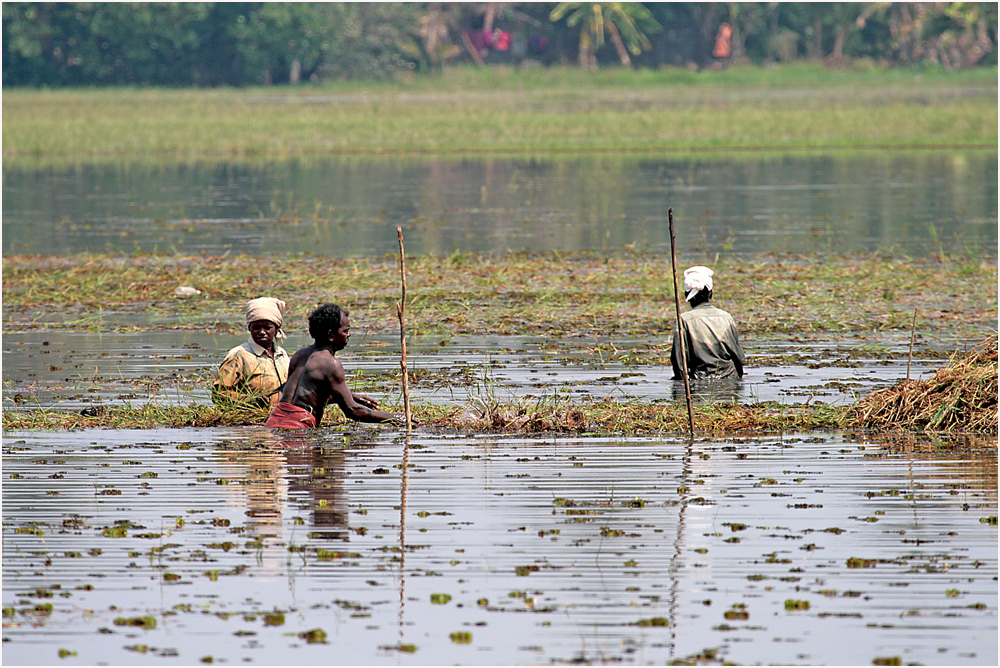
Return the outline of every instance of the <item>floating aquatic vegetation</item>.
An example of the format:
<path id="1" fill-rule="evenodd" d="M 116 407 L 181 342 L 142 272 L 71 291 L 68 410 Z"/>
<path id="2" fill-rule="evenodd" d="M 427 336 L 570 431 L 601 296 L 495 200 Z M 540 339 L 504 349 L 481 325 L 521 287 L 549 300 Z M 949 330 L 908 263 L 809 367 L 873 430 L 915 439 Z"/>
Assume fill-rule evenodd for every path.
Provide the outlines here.
<path id="1" fill-rule="evenodd" d="M 121 618 L 115 618 L 113 623 L 117 626 L 122 626 L 139 627 L 149 629 L 155 628 L 157 624 L 155 618 L 151 616 L 139 616 L 141 617 Z"/>
<path id="2" fill-rule="evenodd" d="M 665 627 L 670 625 L 669 619 L 662 617 L 653 617 L 655 618 L 641 619 L 636 622 L 636 625 L 642 627 Z"/>
<path id="3" fill-rule="evenodd" d="M 316 628 L 296 635 L 310 644 L 326 644 L 327 633 L 320 628 Z"/>

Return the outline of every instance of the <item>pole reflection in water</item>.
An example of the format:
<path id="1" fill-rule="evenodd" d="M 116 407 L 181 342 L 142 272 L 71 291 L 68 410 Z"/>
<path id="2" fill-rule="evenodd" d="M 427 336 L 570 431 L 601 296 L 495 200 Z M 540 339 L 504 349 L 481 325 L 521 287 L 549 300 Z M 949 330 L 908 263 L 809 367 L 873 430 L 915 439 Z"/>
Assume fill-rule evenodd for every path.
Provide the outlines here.
<path id="1" fill-rule="evenodd" d="M 406 554 L 405 532 L 406 524 L 407 496 L 409 477 L 410 438 L 408 434 L 404 443 L 403 452 L 401 485 L 399 544 L 400 574 L 399 613 L 398 617 L 399 643 L 403 645 L 404 631 L 405 590 L 406 576 L 405 560 Z"/>
<path id="2" fill-rule="evenodd" d="M 684 453 L 680 478 L 678 509 L 678 517 L 675 540 L 673 545 L 674 549 L 669 568 L 671 576 L 670 602 L 668 607 L 670 632 L 669 653 L 670 659 L 675 657 L 677 635 L 678 597 L 680 580 L 679 571 L 682 567 L 681 556 L 683 551 L 685 514 L 690 496 L 689 481 L 691 470 L 691 457 L 693 446 L 693 437 L 687 440 Z"/>

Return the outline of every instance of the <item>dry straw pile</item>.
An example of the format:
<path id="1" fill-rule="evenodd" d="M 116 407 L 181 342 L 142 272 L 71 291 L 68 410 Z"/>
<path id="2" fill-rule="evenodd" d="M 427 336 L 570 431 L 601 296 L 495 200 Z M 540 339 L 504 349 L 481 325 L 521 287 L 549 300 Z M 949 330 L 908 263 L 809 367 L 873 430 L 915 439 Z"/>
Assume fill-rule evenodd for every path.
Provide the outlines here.
<path id="1" fill-rule="evenodd" d="M 855 405 L 852 410 L 853 421 L 860 428 L 887 431 L 912 431 L 916 430 L 958 432 L 998 433 L 998 338 L 994 336 L 985 340 L 963 357 L 955 356 L 947 367 L 940 370 L 930 380 L 904 380 L 890 388 L 874 392 Z"/>

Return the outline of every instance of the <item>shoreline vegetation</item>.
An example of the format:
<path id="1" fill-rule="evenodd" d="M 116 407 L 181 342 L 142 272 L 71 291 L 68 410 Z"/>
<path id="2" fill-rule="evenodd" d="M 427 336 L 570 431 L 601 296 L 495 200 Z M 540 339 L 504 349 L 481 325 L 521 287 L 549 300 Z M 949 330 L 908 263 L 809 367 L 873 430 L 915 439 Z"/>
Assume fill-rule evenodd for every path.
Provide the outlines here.
<path id="1" fill-rule="evenodd" d="M 909 339 L 915 309 L 924 357 L 942 356 L 925 350 L 927 341 L 952 352 L 951 363 L 931 381 L 905 381 L 848 407 L 813 404 L 721 404 L 695 407 L 695 426 L 699 433 L 783 432 L 840 429 L 997 433 L 997 263 L 972 252 L 965 255 L 934 254 L 924 260 L 886 255 L 710 258 L 719 284 L 718 304 L 733 313 L 743 338 L 800 340 L 847 337 L 876 344 L 882 338 Z M 398 256 L 371 258 L 121 255 L 106 254 L 63 257 L 9 256 L 3 266 L 4 333 L 40 329 L 149 331 L 159 329 L 187 329 L 238 334 L 242 305 L 250 295 L 278 294 L 290 304 L 285 325 L 297 336 L 304 331 L 306 313 L 318 303 L 335 300 L 348 308 L 359 334 L 393 335 L 397 332 Z M 548 337 L 607 355 L 630 366 L 670 365 L 667 346 L 616 351 L 613 337 L 670 337 L 673 297 L 667 256 L 619 250 L 609 253 L 520 253 L 407 257 L 407 331 L 410 336 L 486 335 L 507 332 Z M 416 415 L 429 428 L 529 433 L 544 432 L 620 434 L 687 433 L 687 416 L 683 402 L 571 401 L 559 396 L 503 401 L 484 389 L 464 407 L 434 405 L 420 402 L 421 383 L 442 383 L 442 379 L 410 377 Z M 263 424 L 267 411 L 221 408 L 205 403 L 167 406 L 155 403 L 134 407 L 94 407 L 89 413 L 18 407 L 3 412 L 3 431 L 24 429 L 137 428 Z M 363 379 L 384 388 L 399 385 L 399 376 Z M 683 263 L 700 263 L 705 259 L 690 254 Z M 182 286 L 202 291 L 197 294 L 176 290 Z M 771 366 L 793 362 L 768 358 Z"/>
<path id="2" fill-rule="evenodd" d="M 410 155 L 630 153 L 946 149 L 997 150 L 997 67 L 954 72 L 924 68 L 832 70 L 816 65 L 792 65 L 775 68 L 735 67 L 727 70 L 694 72 L 679 68 L 654 71 L 609 70 L 585 75 L 575 69 L 451 68 L 436 76 L 418 77 L 391 85 L 343 82 L 309 86 L 238 89 L 96 88 L 5 91 L 3 149 L 4 168 L 36 168 L 58 164 L 262 160 L 353 155 Z"/>

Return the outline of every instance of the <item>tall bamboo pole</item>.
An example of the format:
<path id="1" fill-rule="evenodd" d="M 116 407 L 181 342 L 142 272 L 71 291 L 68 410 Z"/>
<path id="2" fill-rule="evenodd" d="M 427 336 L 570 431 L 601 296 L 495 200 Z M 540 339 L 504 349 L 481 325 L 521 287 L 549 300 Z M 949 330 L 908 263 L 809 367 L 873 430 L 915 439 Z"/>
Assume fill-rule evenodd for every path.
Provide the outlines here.
<path id="1" fill-rule="evenodd" d="M 407 434 L 411 431 L 412 423 L 408 383 L 407 357 L 405 327 L 406 284 L 405 257 L 403 236 L 401 226 L 397 226 L 397 233 L 400 253 L 401 301 L 396 304 L 398 317 L 400 325 L 401 357 L 402 383 L 404 402 L 404 410 Z"/>
<path id="2" fill-rule="evenodd" d="M 672 207 L 669 207 L 668 214 L 672 267 L 674 290 L 674 298 L 676 318 L 676 332 L 680 342 L 681 360 L 681 367 L 684 381 L 686 402 L 689 420 L 689 431 L 693 437 L 694 431 L 693 410 L 687 364 L 685 339 L 682 325 L 678 285 L 677 284 L 677 273 L 675 251 L 675 239 Z"/>
<path id="3" fill-rule="evenodd" d="M 906 379 L 910 380 L 910 369 L 912 360 L 915 332 L 915 328 L 918 308 L 915 308 L 911 328 L 911 336 L 910 340 Z"/>

